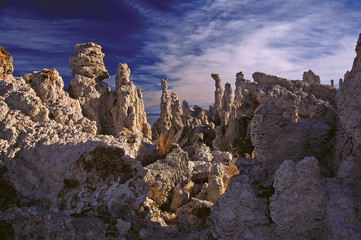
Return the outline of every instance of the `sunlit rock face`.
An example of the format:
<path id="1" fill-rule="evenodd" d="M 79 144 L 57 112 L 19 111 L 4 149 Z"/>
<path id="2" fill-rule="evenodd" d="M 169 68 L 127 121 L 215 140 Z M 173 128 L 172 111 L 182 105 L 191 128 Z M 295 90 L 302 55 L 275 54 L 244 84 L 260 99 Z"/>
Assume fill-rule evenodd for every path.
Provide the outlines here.
<path id="1" fill-rule="evenodd" d="M 109 76 L 104 65 L 101 47 L 93 43 L 75 45 L 75 54 L 69 59 L 73 75 L 69 90 L 63 90 L 64 82 L 55 69 L 48 69 L 14 78 L 10 55 L 1 47 L 0 106 L 0 236 L 6 239 L 273 239 L 361 239 L 360 204 L 361 200 L 360 121 L 361 35 L 356 47 L 357 54 L 352 68 L 338 89 L 320 84 L 320 78 L 311 71 L 304 73 L 303 80 L 290 80 L 258 72 L 253 74 L 254 82 L 245 79 L 242 72 L 237 72 L 234 94 L 230 83 L 221 84 L 219 74 L 212 74 L 211 82 L 215 81 L 215 103 L 207 110 L 196 105 L 192 108 L 185 99 L 181 105 L 176 93 L 169 93 L 167 79 L 162 79 L 161 115 L 151 130 L 146 121 L 142 92 L 129 80 L 130 70 L 126 64 L 119 63 L 115 79 L 115 91 L 111 91 L 103 80 Z M 152 133 L 155 145 L 150 141 Z"/>
<path id="2" fill-rule="evenodd" d="M 12 62 L 13 60 L 11 56 L 4 48 L 0 46 L 0 79 L 4 78 L 5 76 L 13 73 L 13 71 L 14 71 Z"/>
<path id="3" fill-rule="evenodd" d="M 73 77 L 70 82 L 70 87 L 69 91 L 72 97 L 79 100 L 81 104 L 82 110 L 85 116 L 91 120 L 95 121 L 97 126 L 97 133 L 104 134 L 119 135 L 123 131 L 127 129 L 150 139 L 151 135 L 150 127 L 146 120 L 146 116 L 143 103 L 141 90 L 136 88 L 129 78 L 130 70 L 126 64 L 119 64 L 116 75 L 116 87 L 115 92 L 111 91 L 107 84 L 103 80 L 110 77 L 104 65 L 103 59 L 104 55 L 101 50 L 101 46 L 94 43 L 75 44 L 75 52 L 69 59 L 69 67 L 71 68 Z"/>

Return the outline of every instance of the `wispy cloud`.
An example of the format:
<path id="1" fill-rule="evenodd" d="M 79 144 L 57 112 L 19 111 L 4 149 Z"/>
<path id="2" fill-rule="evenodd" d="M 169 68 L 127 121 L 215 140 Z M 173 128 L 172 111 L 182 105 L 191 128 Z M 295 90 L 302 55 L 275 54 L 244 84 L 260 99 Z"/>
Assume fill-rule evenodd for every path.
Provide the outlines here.
<path id="1" fill-rule="evenodd" d="M 141 82 L 151 82 L 153 85 L 160 80 L 137 75 L 138 71 L 151 73 L 161 76 L 166 75 L 169 79 L 169 86 L 177 93 L 180 98 L 189 100 L 193 104 L 208 105 L 213 103 L 214 83 L 210 76 L 211 73 L 219 73 L 224 82 L 228 81 L 234 83 L 234 74 L 242 70 L 250 80 L 253 72 L 260 71 L 293 79 L 301 79 L 303 71 L 311 69 L 320 76 L 322 81 L 328 84 L 330 79 L 339 79 L 351 66 L 354 55 L 354 48 L 358 34 L 361 30 L 361 24 L 359 20 L 361 9 L 349 9 L 346 1 L 323 1 L 305 0 L 287 1 L 283 0 L 263 1 L 237 1 L 221 0 L 213 1 L 204 0 L 180 5 L 178 10 L 171 14 L 163 14 L 144 5 L 127 2 L 146 18 L 151 27 L 145 30 L 145 45 L 142 53 L 158 60 L 153 64 L 140 66 L 135 73 L 134 78 L 141 78 Z M 152 89 L 146 101 L 147 107 L 155 109 L 159 103 L 160 92 Z"/>
<path id="2" fill-rule="evenodd" d="M 92 41 L 101 45 L 106 55 L 104 61 L 110 74 L 114 75 L 119 62 L 128 63 L 132 71 L 131 79 L 137 86 L 142 88 L 147 111 L 159 111 L 160 93 L 160 78 L 169 78 L 169 87 L 176 92 L 181 100 L 186 99 L 191 104 L 206 106 L 213 103 L 214 82 L 210 76 L 211 73 L 219 73 L 224 82 L 234 82 L 235 74 L 242 70 L 247 78 L 251 79 L 252 72 L 260 71 L 292 79 L 300 79 L 304 70 L 312 69 L 326 84 L 331 79 L 341 78 L 346 70 L 350 68 L 354 57 L 354 46 L 361 28 L 361 2 L 349 0 L 196 0 L 189 1 L 175 0 L 167 2 L 121 0 L 100 2 L 95 0 L 80 1 L 68 14 L 68 7 L 75 3 L 69 1 L 56 3 L 61 9 L 27 8 L 14 2 L 0 9 L 0 44 L 12 52 L 16 73 L 26 73 L 45 68 L 55 68 L 61 73 L 66 83 L 70 78 L 70 71 L 67 66 L 69 56 L 74 52 L 73 44 Z M 85 13 L 81 13 L 85 1 L 90 10 Z M 114 84 L 114 77 L 107 82 Z"/>

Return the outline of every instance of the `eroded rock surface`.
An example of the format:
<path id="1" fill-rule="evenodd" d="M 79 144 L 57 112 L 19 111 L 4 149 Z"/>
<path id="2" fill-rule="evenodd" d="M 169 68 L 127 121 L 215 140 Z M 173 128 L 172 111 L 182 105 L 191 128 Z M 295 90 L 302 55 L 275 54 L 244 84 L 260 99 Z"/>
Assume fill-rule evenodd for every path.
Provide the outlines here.
<path id="1" fill-rule="evenodd" d="M 358 107 L 360 75 L 360 39 L 355 50 L 357 54 L 351 71 L 346 74 L 340 90 L 320 84 L 320 78 L 311 71 L 304 72 L 303 81 L 286 79 L 261 73 L 254 73 L 254 82 L 245 79 L 242 72 L 237 72 L 234 96 L 229 82 L 222 88 L 220 75 L 211 74 L 216 86 L 215 103 L 207 110 L 196 105 L 192 109 L 185 100 L 182 107 L 176 93 L 168 93 L 167 79 L 162 80 L 161 116 L 151 131 L 146 119 L 141 91 L 129 80 L 130 70 L 126 64 L 118 64 L 115 91 L 111 91 L 102 80 L 109 77 L 104 65 L 101 47 L 93 43 L 75 45 L 75 54 L 70 59 L 73 76 L 69 95 L 63 88 L 64 84 L 56 69 L 47 69 L 20 77 L 12 76 L 11 56 L 1 53 L 0 103 L 0 235 L 9 239 L 194 239 L 360 239 L 361 235 L 361 175 Z M 150 143 L 151 133 L 156 140 L 161 137 L 168 146 Z"/>
<path id="2" fill-rule="evenodd" d="M 42 101 L 49 111 L 49 118 L 54 120 L 59 123 L 71 126 L 79 126 L 79 129 L 85 132 L 91 133 L 95 135 L 97 131 L 96 123 L 83 116 L 81 106 L 78 100 L 71 98 L 68 93 L 64 89 L 64 83 L 58 72 L 54 69 L 45 69 L 40 72 L 36 72 L 32 74 L 29 74 L 23 77 L 26 82 L 33 88 L 37 95 Z"/>
<path id="3" fill-rule="evenodd" d="M 269 219 L 267 215 L 267 207 L 266 200 L 257 198 L 255 191 L 250 184 L 247 175 L 239 175 L 232 178 L 228 188 L 224 194 L 219 199 L 213 207 L 208 222 L 209 230 L 213 238 L 218 239 L 273 239 L 273 234 Z"/>
<path id="4" fill-rule="evenodd" d="M 256 110 L 254 116 L 250 125 L 251 129 L 251 138 L 256 157 L 261 161 L 265 163 L 271 172 L 275 172 L 281 163 L 286 159 L 292 160 L 296 162 L 301 160 L 307 156 L 314 156 L 326 162 L 328 158 L 332 157 L 332 146 L 330 142 L 334 135 L 332 125 L 327 124 L 321 119 L 306 119 L 299 122 L 293 122 L 291 116 L 288 111 L 270 102 L 270 103 L 260 105 Z"/>
<path id="5" fill-rule="evenodd" d="M 352 69 L 345 74 L 344 82 L 341 85 L 336 99 L 337 101 L 338 118 L 337 141 L 336 150 L 337 154 L 335 162 L 336 167 L 349 156 L 356 157 L 360 162 L 361 152 L 361 111 L 360 107 L 361 101 L 360 93 L 361 79 L 361 34 L 356 45 L 356 56 L 353 62 Z"/>
<path id="6" fill-rule="evenodd" d="M 311 157 L 304 159 L 297 164 L 288 160 L 283 162 L 275 174 L 274 181 L 275 193 L 270 199 L 270 212 L 277 234 L 286 239 L 321 239 L 321 230 L 325 224 L 326 208 L 326 193 L 322 187 L 321 181 L 321 177 L 317 159 Z"/>
<path id="7" fill-rule="evenodd" d="M 129 78 L 130 70 L 126 64 L 119 63 L 115 80 L 116 86 L 115 92 L 111 91 L 107 84 L 103 80 L 110 77 L 104 65 L 103 60 L 104 55 L 101 50 L 101 46 L 93 43 L 75 44 L 75 52 L 69 59 L 73 77 L 70 82 L 70 92 L 71 96 L 79 100 L 81 104 L 82 110 L 85 116 L 91 120 L 95 121 L 97 126 L 97 133 L 105 134 L 118 135 L 123 131 L 129 130 L 151 139 L 151 132 L 150 127 L 146 120 L 146 116 L 143 103 L 141 90 L 136 88 Z"/>
<path id="8" fill-rule="evenodd" d="M 11 56 L 4 48 L 0 46 L 0 79 L 4 78 L 5 76 L 13 73 L 13 71 L 14 71 L 12 62 L 13 60 Z"/>

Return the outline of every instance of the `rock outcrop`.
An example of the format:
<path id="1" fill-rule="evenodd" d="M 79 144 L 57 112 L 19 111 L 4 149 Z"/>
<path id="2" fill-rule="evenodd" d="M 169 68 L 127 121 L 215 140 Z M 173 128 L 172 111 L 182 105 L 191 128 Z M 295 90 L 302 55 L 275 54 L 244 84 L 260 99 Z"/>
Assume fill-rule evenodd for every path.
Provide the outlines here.
<path id="1" fill-rule="evenodd" d="M 355 157 L 360 161 L 361 157 L 361 108 L 360 110 L 361 99 L 359 90 L 361 85 L 361 34 L 356 45 L 356 56 L 353 62 L 352 69 L 345 74 L 344 82 L 341 85 L 336 98 L 337 105 L 338 127 L 337 132 L 336 157 L 335 161 L 336 170 L 339 165 L 350 156 Z"/>
<path id="2" fill-rule="evenodd" d="M 253 83 L 246 81 L 242 84 L 242 88 L 247 89 L 249 93 L 260 103 L 265 103 L 272 101 L 277 105 L 291 111 L 295 105 L 297 106 L 299 115 L 308 118 L 316 109 L 319 104 L 324 104 L 331 107 L 334 103 L 334 99 L 336 94 L 336 89 L 330 86 L 311 83 L 304 81 L 292 81 L 282 78 L 257 72 L 252 75 L 254 79 L 255 83 Z"/>
<path id="3" fill-rule="evenodd" d="M 246 175 L 238 175 L 232 178 L 229 186 L 225 193 L 221 196 L 214 206 L 207 223 L 212 237 L 215 239 L 272 239 L 272 229 L 270 226 L 269 216 L 268 218 L 266 199 L 257 198 L 256 194 L 249 181 Z"/>
<path id="4" fill-rule="evenodd" d="M 161 135 L 165 136 L 167 135 L 171 135 L 172 133 L 171 129 L 172 127 L 171 118 L 172 120 L 171 111 L 171 102 L 170 97 L 168 91 L 168 82 L 167 84 L 168 79 L 162 79 L 161 82 L 162 93 L 161 97 L 160 110 L 160 116 L 154 124 L 152 129 L 153 133 L 153 138 L 155 139 Z"/>
<path id="5" fill-rule="evenodd" d="M 189 164 L 189 159 L 187 153 L 180 149 L 175 149 L 171 153 L 167 155 L 167 158 L 163 160 L 159 160 L 151 165 L 147 166 L 148 171 L 144 179 L 145 182 L 149 183 L 150 189 L 148 197 L 152 199 L 160 206 L 164 204 L 170 204 L 171 193 L 175 186 L 179 184 L 183 186 L 189 181 L 191 172 L 191 168 Z"/>
<path id="6" fill-rule="evenodd" d="M 130 69 L 128 68 L 127 64 L 119 64 L 118 67 L 117 74 L 115 79 L 116 85 L 115 93 L 116 93 L 115 99 L 113 101 L 115 106 L 110 110 L 112 113 L 112 122 L 114 126 L 112 136 L 117 134 L 125 129 L 129 129 L 131 131 L 144 136 L 151 139 L 151 130 L 150 126 L 147 122 L 144 106 L 142 98 L 142 93 L 140 88 L 136 89 L 135 85 L 129 80 Z"/>
<path id="7" fill-rule="evenodd" d="M 127 231 L 117 231 L 118 227 L 126 226 L 130 227 L 138 217 L 136 212 L 146 197 L 148 190 L 147 185 L 141 180 L 145 173 L 139 162 L 134 159 L 138 150 L 132 150 L 133 146 L 124 139 L 116 139 L 111 136 L 96 136 L 79 130 L 76 126 L 64 125 L 49 119 L 38 121 L 32 119 L 32 111 L 28 112 L 21 109 L 16 109 L 10 100 L 11 96 L 4 94 L 1 100 L 1 156 L 0 161 L 2 186 L 8 186 L 0 191 L 5 191 L 1 196 L 1 220 L 10 225 L 14 233 L 13 238 L 39 238 L 46 237 L 53 238 L 60 237 L 64 238 L 87 237 L 104 238 L 109 235 L 127 234 Z M 23 96 L 24 101 L 28 93 L 36 94 L 25 81 L 19 81 L 8 76 L 7 80 L 12 79 L 15 84 L 21 84 L 29 89 L 25 92 L 18 88 L 18 94 Z M 113 219 L 111 224 L 107 223 L 106 218 Z M 5 196 L 9 197 L 12 193 L 10 200 L 3 200 Z M 1 79 L 2 84 L 6 81 Z"/>
<path id="8" fill-rule="evenodd" d="M 277 234 L 286 239 L 321 239 L 321 230 L 325 223 L 326 208 L 325 203 L 327 198 L 321 183 L 321 177 L 317 160 L 312 158 L 305 158 L 296 165 L 291 161 L 284 161 L 276 172 L 274 179 L 275 194 L 270 199 L 270 212 Z"/>
<path id="9" fill-rule="evenodd" d="M 161 85 L 162 91 L 160 107 L 160 116 L 153 125 L 152 132 L 153 139 L 163 138 L 170 139 L 173 143 L 177 143 L 180 147 L 191 145 L 199 140 L 210 144 L 213 139 L 214 132 L 211 125 L 209 126 L 208 118 L 209 112 L 202 108 L 196 105 L 193 110 L 189 107 L 187 101 L 183 100 L 183 109 L 180 105 L 180 102 L 175 92 L 172 92 L 169 96 L 167 79 L 161 79 Z"/>
<path id="10" fill-rule="evenodd" d="M 307 71 L 309 72 L 304 72 L 303 75 L 303 81 L 307 82 L 311 84 L 320 84 L 320 78 L 317 74 L 316 76 L 312 70 Z"/>
<path id="11" fill-rule="evenodd" d="M 13 60 L 11 56 L 4 48 L 0 46 L 0 79 L 5 78 L 5 76 L 13 73 L 13 71 L 14 71 L 12 62 Z"/>
<path id="12" fill-rule="evenodd" d="M 49 111 L 49 118 L 54 120 L 59 123 L 71 126 L 75 126 L 79 127 L 82 131 L 94 134 L 95 135 L 97 131 L 96 123 L 83 116 L 82 109 L 78 100 L 69 97 L 69 95 L 64 89 L 64 83 L 58 72 L 54 69 L 45 69 L 40 72 L 36 72 L 32 74 L 29 74 L 23 77 L 26 82 L 32 87 L 38 96 Z"/>
<path id="13" fill-rule="evenodd" d="M 339 90 L 320 84 L 320 79 L 311 70 L 304 73 L 303 80 L 289 80 L 261 73 L 253 73 L 254 82 L 245 79 L 242 71 L 236 74 L 234 98 L 231 85 L 227 82 L 222 90 L 220 75 L 211 74 L 216 83 L 215 102 L 208 110 L 195 105 L 192 109 L 184 99 L 182 108 L 176 93 L 168 93 L 167 80 L 162 79 L 161 115 L 151 130 L 146 121 L 142 92 L 129 80 L 130 70 L 126 64 L 118 64 L 115 91 L 111 91 L 103 80 L 109 76 L 104 65 L 101 47 L 93 43 L 75 45 L 76 51 L 69 61 L 73 76 L 68 94 L 61 77 L 55 69 L 47 69 L 20 77 L 12 76 L 11 56 L 0 47 L 0 238 L 13 239 L 275 239 L 361 239 L 361 194 L 360 109 L 361 35 L 356 47 L 357 54 L 351 71 L 346 73 Z M 153 134 L 155 145 L 149 140 Z"/>
<path id="14" fill-rule="evenodd" d="M 301 160 L 307 156 L 315 156 L 324 162 L 325 167 L 332 167 L 327 165 L 327 160 L 332 157 L 332 146 L 331 141 L 334 137 L 333 126 L 320 119 L 306 119 L 299 122 L 293 122 L 291 115 L 288 111 L 271 102 L 267 104 L 261 104 L 255 111 L 250 126 L 251 139 L 256 157 L 266 165 L 270 171 L 274 173 L 285 159 L 292 160 L 296 162 Z M 326 106 L 324 111 L 329 111 Z"/>
<path id="15" fill-rule="evenodd" d="M 79 99 L 84 115 L 91 120 L 96 122 L 98 133 L 102 133 L 102 122 L 103 122 L 101 110 L 104 109 L 103 104 L 104 100 L 102 96 L 106 96 L 109 92 L 108 85 L 101 81 L 110 77 L 104 65 L 103 59 L 104 55 L 101 51 L 101 46 L 93 43 L 88 43 L 84 44 L 79 44 L 75 45 L 75 53 L 69 58 L 69 66 L 72 71 L 72 78 L 70 82 L 70 87 L 69 91 L 72 98 Z"/>
<path id="16" fill-rule="evenodd" d="M 85 116 L 91 120 L 96 122 L 97 128 L 97 133 L 103 134 L 118 135 L 127 129 L 150 139 L 151 139 L 151 130 L 149 125 L 146 120 L 146 115 L 144 109 L 144 104 L 142 98 L 142 94 L 140 89 L 136 90 L 134 85 L 129 79 L 130 70 L 126 64 L 119 63 L 116 76 L 116 88 L 114 93 L 103 80 L 110 77 L 104 65 L 103 59 L 104 55 L 101 50 L 101 46 L 93 43 L 75 44 L 75 52 L 70 58 L 69 66 L 72 70 L 72 78 L 70 82 L 70 94 L 73 98 L 78 99 L 81 104 L 82 110 Z"/>

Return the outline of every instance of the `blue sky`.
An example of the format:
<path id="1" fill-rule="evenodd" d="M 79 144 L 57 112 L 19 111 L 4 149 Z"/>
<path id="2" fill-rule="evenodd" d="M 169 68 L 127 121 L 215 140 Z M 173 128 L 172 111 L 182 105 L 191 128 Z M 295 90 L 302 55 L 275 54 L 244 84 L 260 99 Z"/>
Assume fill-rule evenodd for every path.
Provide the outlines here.
<path id="1" fill-rule="evenodd" d="M 229 82 L 233 84 L 236 72 L 243 71 L 247 79 L 252 79 L 252 73 L 258 71 L 291 79 L 301 79 L 303 71 L 311 69 L 320 76 L 323 83 L 329 84 L 330 79 L 340 79 L 351 66 L 355 54 L 354 50 L 358 35 L 361 31 L 361 0 L 352 1 L 338 0 L 211 0 L 163 0 L 66 0 L 60 1 L 38 0 L 0 0 L 0 45 L 5 47 L 14 58 L 15 75 L 19 76 L 46 68 L 57 68 L 67 86 L 71 77 L 67 59 L 74 53 L 74 44 L 92 41 L 101 45 L 106 55 L 104 61 L 110 75 L 114 76 L 119 62 L 126 63 L 131 67 L 131 80 L 142 89 L 147 112 L 159 112 L 160 86 L 160 78 L 168 78 L 169 87 L 176 92 L 182 102 L 184 98 L 191 104 L 207 106 L 214 102 L 214 82 L 210 76 L 211 73 L 219 73 L 224 83 Z"/>

